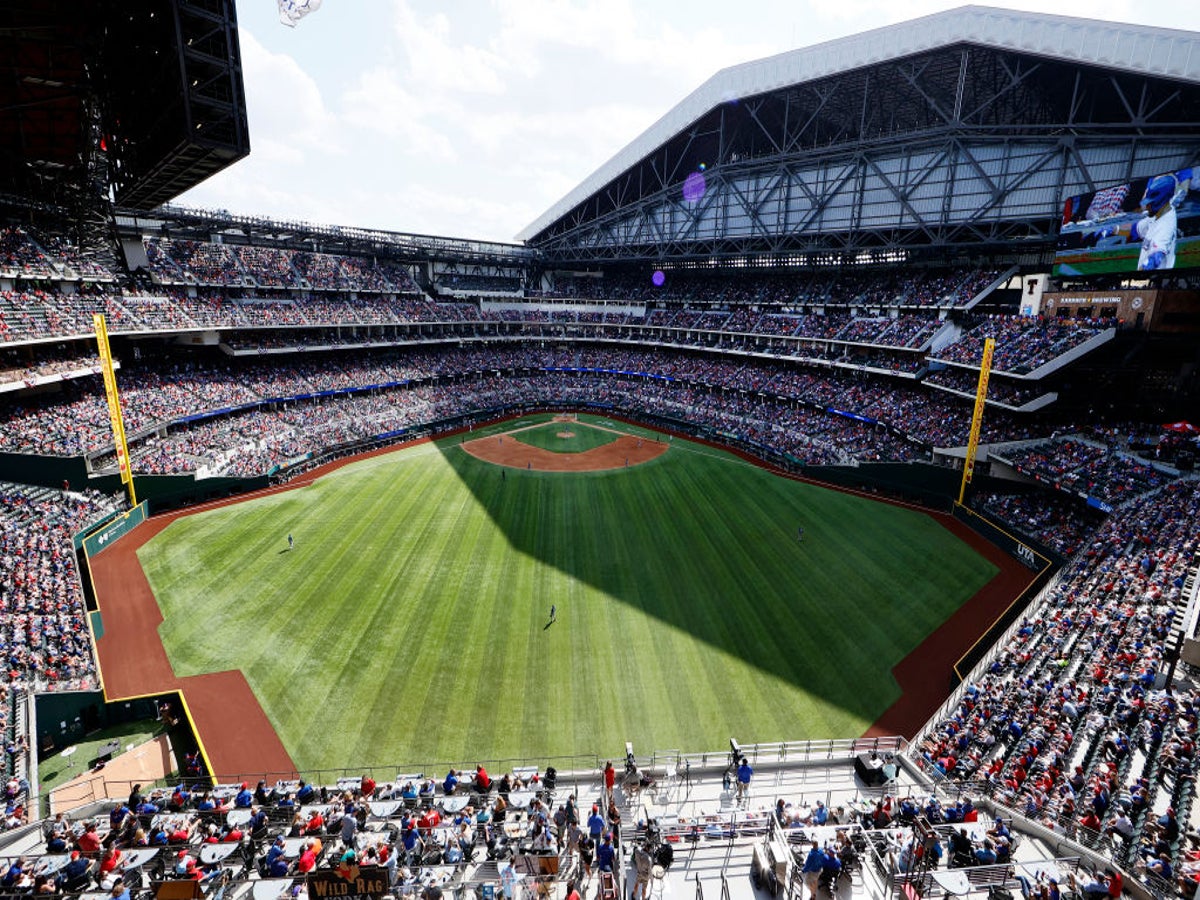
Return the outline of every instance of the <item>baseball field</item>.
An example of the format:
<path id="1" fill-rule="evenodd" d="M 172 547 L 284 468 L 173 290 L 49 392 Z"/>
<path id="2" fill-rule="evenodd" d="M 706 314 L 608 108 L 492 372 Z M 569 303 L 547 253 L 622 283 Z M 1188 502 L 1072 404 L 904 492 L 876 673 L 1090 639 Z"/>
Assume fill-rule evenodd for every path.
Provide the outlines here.
<path id="1" fill-rule="evenodd" d="M 743 742 L 861 735 L 899 695 L 891 669 L 989 581 L 998 569 L 926 514 L 780 477 L 719 449 L 596 418 L 555 421 L 545 414 L 356 461 L 303 487 L 177 518 L 137 552 L 164 618 L 158 631 L 178 677 L 240 668 L 299 769 L 420 764 L 615 752 L 630 739 L 640 750 L 721 747 L 731 734 Z"/>

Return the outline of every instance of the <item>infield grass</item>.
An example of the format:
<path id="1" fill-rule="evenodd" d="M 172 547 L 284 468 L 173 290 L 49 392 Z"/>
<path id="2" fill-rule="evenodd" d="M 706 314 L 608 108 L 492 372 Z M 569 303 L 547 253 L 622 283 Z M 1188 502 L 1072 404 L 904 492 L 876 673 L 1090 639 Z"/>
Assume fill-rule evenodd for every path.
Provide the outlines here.
<path id="1" fill-rule="evenodd" d="M 594 427 L 583 422 L 553 422 L 516 431 L 511 437 L 527 445 L 555 452 L 576 453 L 588 451 L 614 442 L 619 435 L 611 430 L 604 428 Z"/>
<path id="2" fill-rule="evenodd" d="M 720 748 L 732 734 L 744 742 L 860 735 L 899 695 L 889 670 L 997 572 L 994 567 L 925 514 L 777 477 L 724 452 L 675 438 L 666 454 L 638 467 L 583 474 L 502 471 L 461 451 L 458 436 L 357 462 L 302 488 L 180 518 L 138 552 L 165 617 L 160 634 L 179 676 L 241 667 L 292 757 L 300 768 L 437 763 L 579 754 L 614 755 L 630 739 L 640 750 Z M 476 430 L 470 437 L 508 431 L 541 418 Z M 557 604 L 558 621 L 548 626 L 550 604 Z"/>

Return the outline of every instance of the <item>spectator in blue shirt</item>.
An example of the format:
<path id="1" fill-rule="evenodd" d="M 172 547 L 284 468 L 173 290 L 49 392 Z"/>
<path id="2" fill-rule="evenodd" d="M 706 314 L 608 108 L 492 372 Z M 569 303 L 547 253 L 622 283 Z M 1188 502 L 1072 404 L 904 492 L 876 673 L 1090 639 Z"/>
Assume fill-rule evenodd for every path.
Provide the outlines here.
<path id="1" fill-rule="evenodd" d="M 746 757 L 742 757 L 739 765 L 737 769 L 737 799 L 741 800 L 747 794 L 753 771 L 750 766 Z"/>
<path id="2" fill-rule="evenodd" d="M 807 854 L 801 870 L 804 885 L 808 888 L 810 897 L 817 896 L 818 881 L 824 865 L 825 854 L 819 849 L 817 842 L 813 841 Z"/>
<path id="3" fill-rule="evenodd" d="M 596 858 L 599 871 L 606 872 L 612 872 L 615 855 L 615 849 L 612 842 L 612 834 L 606 832 L 603 836 L 603 843 L 601 843 L 596 852 Z"/>
<path id="4" fill-rule="evenodd" d="M 587 822 L 589 834 L 595 845 L 599 846 L 602 834 L 604 830 L 605 824 L 603 817 L 599 814 L 599 809 L 597 805 L 593 805 L 592 810 Z"/>
<path id="5" fill-rule="evenodd" d="M 272 864 L 277 859 L 283 856 L 285 851 L 285 845 L 283 836 L 278 836 L 270 848 L 267 853 L 267 860 L 268 864 Z"/>
<path id="6" fill-rule="evenodd" d="M 990 839 L 985 839 L 983 844 L 974 854 L 977 864 L 984 865 L 989 865 L 997 863 L 997 855 Z"/>
<path id="7" fill-rule="evenodd" d="M 249 788 L 248 782 L 242 782 L 241 787 L 235 798 L 235 807 L 243 809 L 248 809 L 254 804 L 254 795 Z"/>
<path id="8" fill-rule="evenodd" d="M 813 821 L 814 825 L 821 826 L 826 825 L 828 818 L 828 809 L 821 800 L 818 800 L 813 811 Z"/>

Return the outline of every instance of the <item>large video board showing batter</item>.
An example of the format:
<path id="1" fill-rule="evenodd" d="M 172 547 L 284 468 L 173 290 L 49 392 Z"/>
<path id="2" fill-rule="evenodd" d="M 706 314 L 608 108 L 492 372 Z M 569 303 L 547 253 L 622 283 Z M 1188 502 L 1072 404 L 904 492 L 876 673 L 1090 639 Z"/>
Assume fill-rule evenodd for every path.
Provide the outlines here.
<path id="1" fill-rule="evenodd" d="M 1091 193 L 1070 197 L 1065 200 L 1053 272 L 1054 276 L 1133 273 L 1200 267 L 1200 181 L 1190 168 L 1108 187 Z"/>

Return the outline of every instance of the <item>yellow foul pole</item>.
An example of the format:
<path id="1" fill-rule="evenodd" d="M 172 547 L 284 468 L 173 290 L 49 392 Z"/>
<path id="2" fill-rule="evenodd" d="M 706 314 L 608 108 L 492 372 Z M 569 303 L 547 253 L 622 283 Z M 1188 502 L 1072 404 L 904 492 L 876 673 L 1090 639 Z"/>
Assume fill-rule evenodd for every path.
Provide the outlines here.
<path id="1" fill-rule="evenodd" d="M 969 437 L 958 501 L 959 506 L 963 503 L 966 487 L 972 480 L 975 458 L 977 450 L 995 342 L 994 338 L 987 338 L 985 345 L 980 370 L 976 397 Z"/>
<path id="2" fill-rule="evenodd" d="M 103 314 L 93 314 L 93 321 L 102 367 L 102 371 L 116 455 L 118 463 L 121 481 L 127 486 L 131 507 L 137 507 L 136 494 L 130 465 L 122 414 L 113 366 L 105 319 Z"/>

